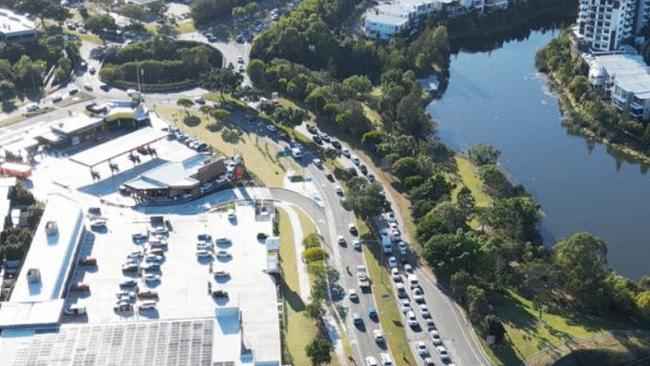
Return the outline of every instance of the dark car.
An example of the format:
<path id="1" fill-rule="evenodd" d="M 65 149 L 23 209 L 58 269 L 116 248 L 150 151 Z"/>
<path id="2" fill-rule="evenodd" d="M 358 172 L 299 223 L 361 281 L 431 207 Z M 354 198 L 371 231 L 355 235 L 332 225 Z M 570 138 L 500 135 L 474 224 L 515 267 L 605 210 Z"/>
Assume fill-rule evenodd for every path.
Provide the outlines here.
<path id="1" fill-rule="evenodd" d="M 332 140 L 331 143 L 331 145 L 335 148 L 340 150 L 342 147 L 341 143 L 337 140 Z"/>
<path id="2" fill-rule="evenodd" d="M 312 137 L 313 142 L 320 145 L 321 143 L 322 145 L 322 138 L 316 135 Z"/>

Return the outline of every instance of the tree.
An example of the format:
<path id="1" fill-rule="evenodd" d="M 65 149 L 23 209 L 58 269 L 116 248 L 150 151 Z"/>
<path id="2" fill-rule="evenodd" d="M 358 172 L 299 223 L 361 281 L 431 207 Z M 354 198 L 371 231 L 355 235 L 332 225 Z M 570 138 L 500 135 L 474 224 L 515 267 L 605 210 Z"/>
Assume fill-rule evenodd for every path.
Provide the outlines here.
<path id="1" fill-rule="evenodd" d="M 372 88 L 372 84 L 368 77 L 364 75 L 354 75 L 349 77 L 342 82 L 343 86 L 351 91 L 353 98 L 362 97 L 362 98 L 370 92 Z"/>
<path id="2" fill-rule="evenodd" d="M 563 288 L 566 292 L 573 296 L 578 306 L 585 307 L 599 308 L 605 304 L 604 281 L 608 271 L 607 260 L 607 249 L 603 240 L 587 233 L 576 233 L 566 240 L 557 244 L 554 248 L 553 261 L 562 274 L 561 280 Z"/>
<path id="3" fill-rule="evenodd" d="M 263 84 L 264 78 L 266 68 L 266 64 L 261 60 L 257 59 L 252 59 L 249 63 L 247 67 L 247 71 L 250 78 L 254 83 L 259 84 Z"/>
<path id="4" fill-rule="evenodd" d="M 467 291 L 468 287 L 474 283 L 471 277 L 466 271 L 462 270 L 453 274 L 450 279 L 450 287 L 455 300 L 456 298 L 461 305 L 467 305 Z"/>
<path id="5" fill-rule="evenodd" d="M 465 186 L 463 186 L 457 193 L 456 197 L 456 201 L 459 208 L 463 211 L 465 215 L 469 217 L 470 213 L 471 215 L 474 210 L 475 206 L 475 200 L 472 194 L 470 189 Z"/>
<path id="6" fill-rule="evenodd" d="M 419 166 L 416 159 L 413 157 L 407 156 L 400 159 L 394 162 L 391 168 L 392 173 L 401 180 L 403 180 L 407 177 L 419 175 Z"/>
<path id="7" fill-rule="evenodd" d="M 462 270 L 468 273 L 477 273 L 482 271 L 482 266 L 487 263 L 484 261 L 482 249 L 483 245 L 483 238 L 472 233 L 461 233 L 455 234 L 446 233 L 433 235 L 429 239 L 424 245 L 424 257 L 431 266 L 437 275 L 448 279 L 452 275 Z"/>
<path id="8" fill-rule="evenodd" d="M 310 342 L 305 348 L 306 354 L 311 360 L 314 365 L 319 365 L 329 363 L 331 360 L 331 356 L 332 346 L 329 340 L 324 337 L 319 335 Z"/>
<path id="9" fill-rule="evenodd" d="M 13 67 L 17 84 L 25 88 L 39 89 L 42 85 L 43 81 L 43 77 L 46 67 L 45 61 L 37 60 L 33 61 L 29 56 L 23 55 Z"/>
<path id="10" fill-rule="evenodd" d="M 494 165 L 496 164 L 501 153 L 499 150 L 490 145 L 483 144 L 479 144 L 471 147 L 468 151 L 468 156 L 470 160 L 476 165 L 480 167 L 481 166 L 490 164 Z"/>
<path id="11" fill-rule="evenodd" d="M 497 199 L 492 206 L 485 214 L 480 216 L 482 223 L 489 225 L 495 232 L 501 236 L 523 242 L 528 242 L 538 240 L 537 224 L 540 217 L 539 206 L 533 199 L 526 197 L 511 197 L 513 198 Z"/>
<path id="12" fill-rule="evenodd" d="M 557 282 L 557 273 L 550 263 L 540 260 L 535 261 L 525 262 L 522 265 L 522 272 L 524 276 L 524 280 L 521 286 L 531 298 L 533 307 L 538 310 L 540 319 L 542 318 L 543 312 L 546 307 L 552 300 L 552 292 Z"/>
<path id="13" fill-rule="evenodd" d="M 357 177 L 350 181 L 348 197 L 347 201 L 350 207 L 360 217 L 365 220 L 372 218 L 380 214 L 387 207 L 387 203 L 385 197 L 382 193 L 383 189 L 381 185 L 377 183 L 368 183 L 365 179 Z"/>
<path id="14" fill-rule="evenodd" d="M 192 107 L 194 104 L 192 100 L 185 98 L 181 98 L 177 100 L 177 105 L 181 107 L 185 110 L 187 116 L 189 116 L 189 113 L 188 108 Z"/>
<path id="15" fill-rule="evenodd" d="M 473 285 L 467 286 L 467 300 L 468 314 L 471 321 L 475 324 L 479 324 L 485 315 L 486 316 L 489 311 L 489 304 L 487 300 L 487 296 L 485 290 Z"/>
<path id="16" fill-rule="evenodd" d="M 455 233 L 460 230 L 462 231 L 466 230 L 466 221 L 467 217 L 461 209 L 451 202 L 446 201 L 440 203 L 425 215 L 418 223 L 416 229 L 417 237 L 420 242 L 426 242 L 432 235 L 443 233 Z"/>
<path id="17" fill-rule="evenodd" d="M 305 308 L 306 314 L 308 318 L 314 321 L 318 321 L 323 316 L 322 301 L 323 300 L 317 299 L 306 305 Z"/>
<path id="18" fill-rule="evenodd" d="M 320 247 L 321 245 L 320 239 L 317 233 L 312 233 L 303 238 L 303 245 L 306 249 L 314 247 Z"/>
<path id="19" fill-rule="evenodd" d="M 425 138 L 432 132 L 433 124 L 429 117 L 425 114 L 421 104 L 423 104 L 418 93 L 411 93 L 401 99 L 397 106 L 397 120 L 402 130 L 411 135 L 420 138 Z"/>
<path id="20" fill-rule="evenodd" d="M 49 9 L 53 4 L 46 0 L 22 0 L 17 3 L 16 7 L 21 11 L 28 13 L 39 17 L 42 26 L 45 27 L 44 20 Z"/>
<path id="21" fill-rule="evenodd" d="M 314 262 L 321 261 L 325 260 L 328 256 L 326 252 L 319 246 L 320 247 L 314 247 L 308 248 L 303 251 L 302 256 L 305 262 L 308 263 Z"/>
<path id="22" fill-rule="evenodd" d="M 232 92 L 240 85 L 243 80 L 243 76 L 241 74 L 237 73 L 230 69 L 226 68 L 214 68 L 200 76 L 200 86 L 211 91 L 219 91 L 222 100 L 225 100 L 223 94 L 226 92 Z"/>
<path id="23" fill-rule="evenodd" d="M 489 164 L 487 165 L 483 165 L 479 170 L 479 174 L 485 186 L 485 190 L 490 194 L 499 197 L 510 197 L 513 193 L 513 188 L 504 173 L 494 165 Z"/>
<path id="24" fill-rule="evenodd" d="M 97 35 L 105 41 L 104 36 L 108 33 L 112 33 L 116 31 L 118 27 L 114 19 L 110 15 L 106 14 L 98 14 L 88 17 L 85 21 L 85 26 L 87 30 Z"/>
<path id="25" fill-rule="evenodd" d="M 635 299 L 636 306 L 640 314 L 646 321 L 650 321 L 650 290 L 646 290 L 638 294 Z"/>
<path id="26" fill-rule="evenodd" d="M 45 9 L 44 14 L 45 17 L 50 18 L 54 20 L 61 26 L 65 20 L 69 18 L 71 15 L 68 9 L 62 6 L 56 5 L 50 5 Z"/>
<path id="27" fill-rule="evenodd" d="M 581 75 L 577 75 L 573 77 L 573 78 L 568 87 L 571 94 L 579 101 L 581 101 L 590 89 L 590 85 L 588 80 L 585 76 Z"/>
<path id="28" fill-rule="evenodd" d="M 451 192 L 452 186 L 445 178 L 442 174 L 435 174 L 427 179 L 424 184 L 415 188 L 411 189 L 408 193 L 412 200 L 428 200 L 436 202 L 444 196 L 448 196 Z"/>

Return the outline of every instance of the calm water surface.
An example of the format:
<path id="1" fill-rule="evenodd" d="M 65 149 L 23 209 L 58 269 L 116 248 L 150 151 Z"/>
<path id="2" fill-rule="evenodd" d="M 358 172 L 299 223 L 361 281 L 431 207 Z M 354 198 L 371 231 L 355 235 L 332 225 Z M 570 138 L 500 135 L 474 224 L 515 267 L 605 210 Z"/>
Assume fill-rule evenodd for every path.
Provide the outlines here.
<path id="1" fill-rule="evenodd" d="M 541 229 L 548 244 L 564 239 L 576 232 L 585 231 L 601 236 L 608 244 L 610 265 L 620 273 L 635 279 L 650 272 L 650 180 L 645 167 L 610 154 L 604 146 L 590 143 L 583 138 L 569 134 L 562 125 L 557 99 L 548 91 L 544 79 L 534 69 L 534 53 L 559 33 L 535 32 L 526 40 L 509 42 L 501 48 L 488 53 L 460 53 L 452 57 L 449 86 L 442 99 L 432 102 L 427 109 L 432 116 L 440 121 L 438 135 L 446 144 L 463 151 L 475 144 L 484 143 L 491 144 L 502 151 L 500 163 L 516 183 L 523 184 L 541 205 L 546 216 Z"/>

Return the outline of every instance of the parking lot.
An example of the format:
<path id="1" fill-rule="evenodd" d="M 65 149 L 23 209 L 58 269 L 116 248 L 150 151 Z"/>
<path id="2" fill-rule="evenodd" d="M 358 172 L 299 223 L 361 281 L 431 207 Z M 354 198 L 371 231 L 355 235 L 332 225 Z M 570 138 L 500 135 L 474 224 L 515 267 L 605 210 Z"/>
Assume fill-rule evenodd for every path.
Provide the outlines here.
<path id="1" fill-rule="evenodd" d="M 83 283 L 89 287 L 89 291 L 70 291 L 67 300 L 68 306 L 74 303 L 85 307 L 87 315 L 83 317 L 67 316 L 65 321 L 109 322 L 145 318 L 190 318 L 214 316 L 215 304 L 225 306 L 241 306 L 243 320 L 255 329 L 250 333 L 262 336 L 259 332 L 273 324 L 267 322 L 274 319 L 276 306 L 275 285 L 271 276 L 263 272 L 266 267 L 266 246 L 257 239 L 257 233 L 271 234 L 272 226 L 271 221 L 256 221 L 254 207 L 244 203 L 236 208 L 236 220 L 229 220 L 225 211 L 207 212 L 197 215 L 188 215 L 183 212 L 184 205 L 175 206 L 163 218 L 172 229 L 166 234 L 152 228 L 149 215 L 136 211 L 107 207 L 101 207 L 101 214 L 106 220 L 106 229 L 92 231 L 82 242 L 80 257 L 97 259 L 97 265 L 77 265 L 71 284 Z M 137 307 L 147 301 L 137 297 L 123 303 L 136 305 L 134 311 L 116 312 L 114 307 L 122 290 L 141 292 L 151 291 L 158 294 L 155 309 L 139 311 Z M 197 258 L 197 236 L 208 233 L 214 238 L 229 238 L 232 244 L 215 246 L 211 252 L 225 251 L 228 255 L 223 258 L 207 257 Z M 160 260 L 148 261 L 147 256 L 153 246 L 146 241 L 153 242 L 158 240 L 152 233 L 149 238 L 136 241 L 132 237 L 134 233 L 146 234 L 148 230 L 161 232 L 160 238 L 167 241 L 166 249 L 160 255 Z M 139 270 L 123 272 L 123 265 L 127 263 L 129 254 L 140 251 Z M 208 293 L 208 287 L 228 292 L 229 300 L 216 302 Z M 210 272 L 211 267 L 213 272 L 224 271 L 228 273 L 227 278 L 216 279 Z M 159 269 L 142 270 L 148 263 L 160 263 Z M 138 290 L 130 286 L 121 286 L 125 280 L 136 281 Z M 148 281 L 142 280 L 145 274 L 158 275 L 159 279 Z"/>

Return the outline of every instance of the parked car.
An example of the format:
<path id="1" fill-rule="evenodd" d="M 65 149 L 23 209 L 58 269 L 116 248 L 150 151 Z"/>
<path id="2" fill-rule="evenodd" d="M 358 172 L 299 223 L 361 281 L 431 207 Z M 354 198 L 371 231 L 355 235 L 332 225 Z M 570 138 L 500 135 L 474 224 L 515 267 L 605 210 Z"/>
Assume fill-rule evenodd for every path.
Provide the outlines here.
<path id="1" fill-rule="evenodd" d="M 119 286 L 122 288 L 129 288 L 136 287 L 137 285 L 137 281 L 134 279 L 126 279 L 121 282 L 120 282 Z"/>
<path id="2" fill-rule="evenodd" d="M 215 278 L 226 278 L 230 277 L 230 273 L 228 271 L 224 270 L 218 270 L 213 273 L 213 274 Z"/>
<path id="3" fill-rule="evenodd" d="M 135 233 L 133 234 L 132 235 L 132 240 L 135 242 L 140 242 L 145 240 L 148 239 L 148 235 L 143 233 Z"/>
<path id="4" fill-rule="evenodd" d="M 137 296 L 141 299 L 156 299 L 158 298 L 158 294 L 156 291 L 150 290 L 146 290 L 148 291 L 139 292 Z"/>
<path id="5" fill-rule="evenodd" d="M 89 285 L 81 282 L 80 282 L 72 285 L 70 288 L 71 291 L 80 292 L 89 291 L 90 289 Z"/>
<path id="6" fill-rule="evenodd" d="M 216 253 L 216 257 L 220 259 L 231 259 L 232 257 L 232 255 L 228 252 L 224 250 L 220 250 Z"/>
<path id="7" fill-rule="evenodd" d="M 113 309 L 115 312 L 120 313 L 129 313 L 133 312 L 133 305 L 131 304 L 121 303 L 123 304 L 116 304 Z"/>
<path id="8" fill-rule="evenodd" d="M 66 315 L 71 316 L 82 315 L 86 314 L 86 307 L 82 305 L 73 304 L 66 308 L 62 312 Z"/>
<path id="9" fill-rule="evenodd" d="M 82 265 L 88 265 L 88 266 L 97 264 L 97 262 L 96 258 L 90 257 L 84 257 L 79 260 L 79 264 Z"/>
<path id="10" fill-rule="evenodd" d="M 94 231 L 105 229 L 107 228 L 107 224 L 105 220 L 95 220 L 90 224 L 90 228 Z"/>
<path id="11" fill-rule="evenodd" d="M 199 258 L 203 258 L 210 257 L 212 256 L 212 252 L 206 249 L 200 249 L 196 251 L 196 256 Z"/>
<path id="12" fill-rule="evenodd" d="M 143 280 L 146 282 L 155 282 L 160 281 L 161 277 L 160 275 L 153 273 L 145 273 L 143 276 Z"/>
<path id="13" fill-rule="evenodd" d="M 212 296 L 216 298 L 228 298 L 229 296 L 228 292 L 222 289 L 218 289 L 212 292 Z"/>
<path id="14" fill-rule="evenodd" d="M 138 263 L 136 262 L 128 262 L 122 265 L 122 271 L 125 272 L 136 272 L 138 269 Z"/>
<path id="15" fill-rule="evenodd" d="M 156 301 L 152 300 L 145 300 L 147 301 L 143 301 L 138 307 L 139 310 L 155 310 L 157 305 Z"/>
<path id="16" fill-rule="evenodd" d="M 226 238 L 219 238 L 216 240 L 216 244 L 221 247 L 228 247 L 232 245 L 232 241 L 230 239 Z"/>

